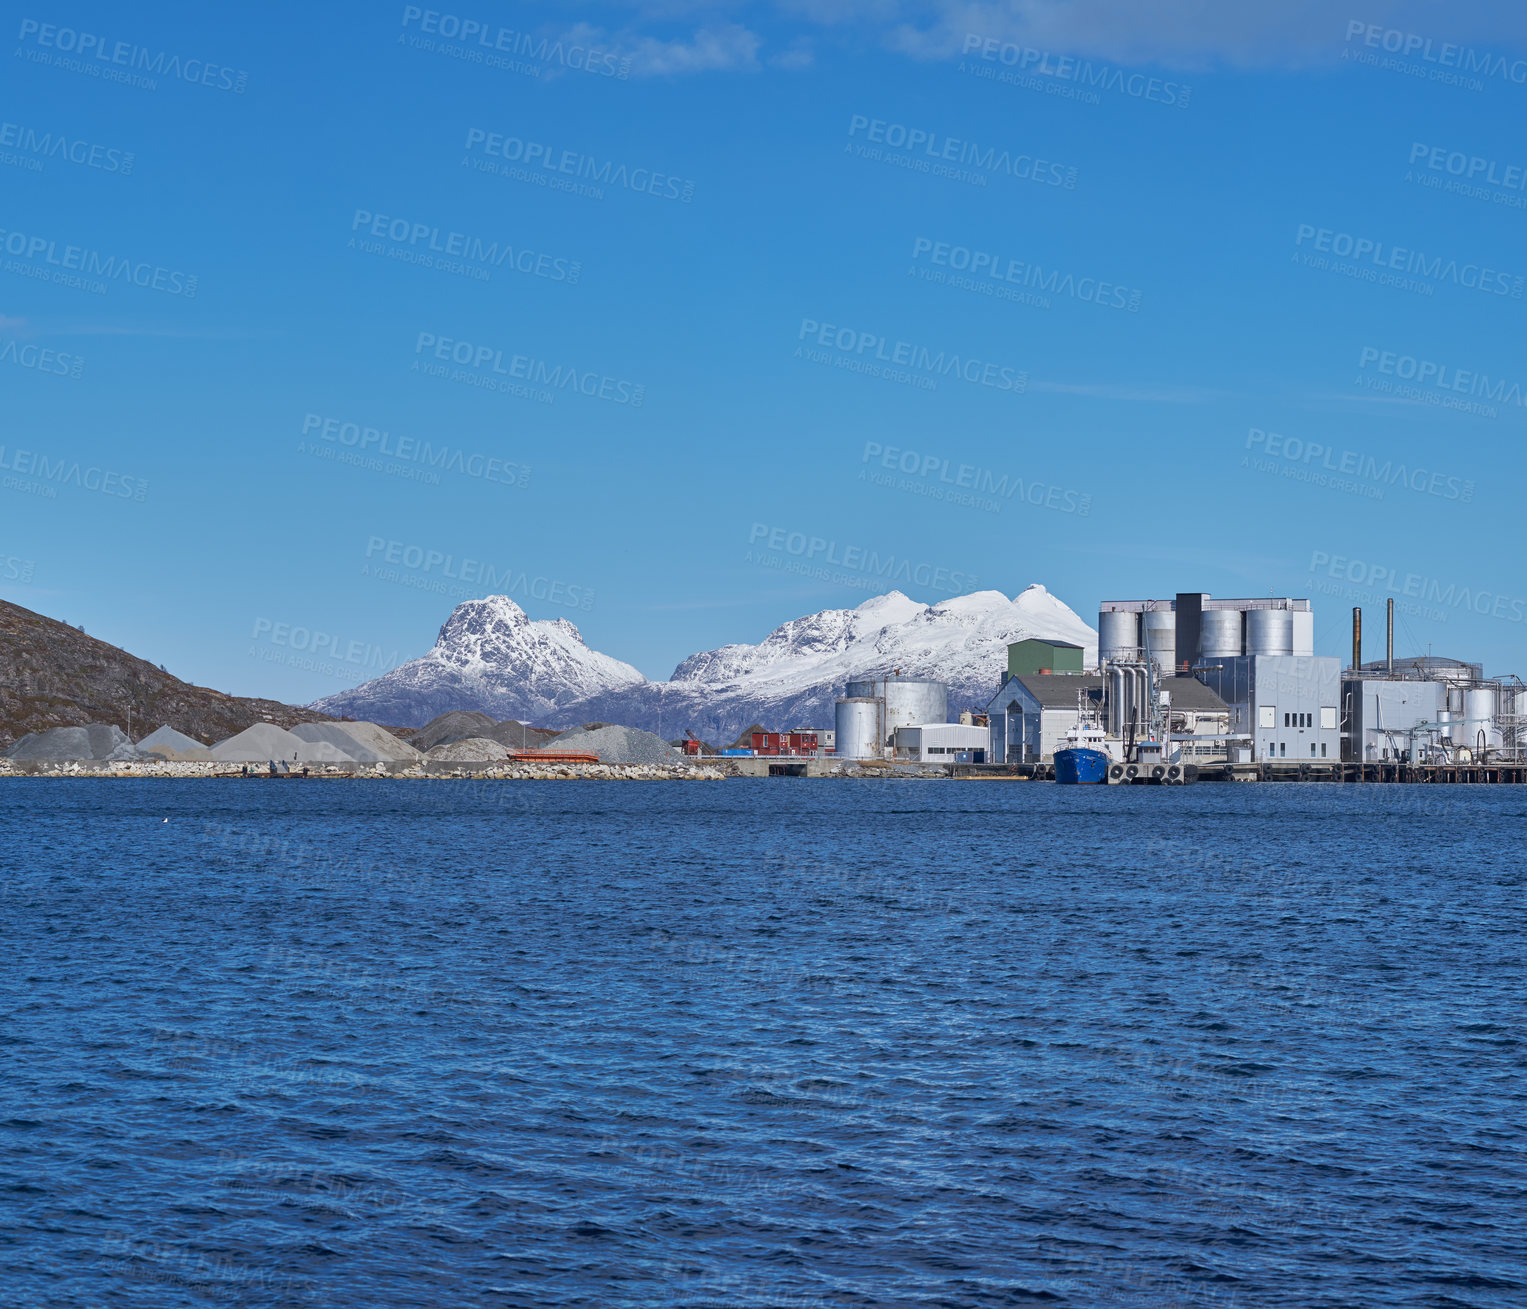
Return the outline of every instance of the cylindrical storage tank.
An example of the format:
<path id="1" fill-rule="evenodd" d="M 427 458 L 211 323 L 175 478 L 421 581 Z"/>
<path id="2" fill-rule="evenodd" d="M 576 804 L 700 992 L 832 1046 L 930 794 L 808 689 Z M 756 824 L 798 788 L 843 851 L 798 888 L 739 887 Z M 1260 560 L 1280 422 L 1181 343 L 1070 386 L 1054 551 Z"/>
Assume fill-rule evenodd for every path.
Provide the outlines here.
<path id="1" fill-rule="evenodd" d="M 1501 734 L 1496 720 L 1497 710 L 1497 697 L 1493 687 L 1466 690 L 1464 698 L 1464 714 L 1467 739 L 1462 743 L 1471 746 L 1477 746 L 1480 739 L 1479 734 L 1482 729 L 1485 733 L 1485 742 L 1492 749 L 1499 749 L 1501 745 Z"/>
<path id="2" fill-rule="evenodd" d="M 1139 635 L 1139 615 L 1132 611 L 1100 611 L 1098 619 L 1099 659 L 1127 660 L 1137 658 L 1141 643 Z"/>
<path id="3" fill-rule="evenodd" d="M 1175 611 L 1163 610 L 1146 610 L 1142 616 L 1142 634 L 1146 657 L 1156 659 L 1164 669 L 1173 669 L 1176 665 L 1175 640 Z"/>
<path id="4" fill-rule="evenodd" d="M 882 703 L 877 699 L 865 697 L 839 699 L 835 703 L 835 757 L 851 759 L 882 758 L 881 739 Z"/>
<path id="5" fill-rule="evenodd" d="M 933 680 L 887 678 L 884 683 L 885 729 L 887 735 L 898 727 L 947 722 L 947 685 Z"/>
<path id="6" fill-rule="evenodd" d="M 1228 610 L 1206 610 L 1201 615 L 1200 640 L 1200 658 L 1213 659 L 1239 656 L 1242 651 L 1242 617 L 1240 611 Z"/>
<path id="7" fill-rule="evenodd" d="M 1251 609 L 1246 612 L 1246 654 L 1251 655 L 1293 655 L 1293 628 L 1291 611 L 1283 609 Z"/>
<path id="8" fill-rule="evenodd" d="M 1296 610 L 1291 611 L 1292 631 L 1292 655 L 1309 657 L 1314 655 L 1314 616 L 1311 610 Z"/>

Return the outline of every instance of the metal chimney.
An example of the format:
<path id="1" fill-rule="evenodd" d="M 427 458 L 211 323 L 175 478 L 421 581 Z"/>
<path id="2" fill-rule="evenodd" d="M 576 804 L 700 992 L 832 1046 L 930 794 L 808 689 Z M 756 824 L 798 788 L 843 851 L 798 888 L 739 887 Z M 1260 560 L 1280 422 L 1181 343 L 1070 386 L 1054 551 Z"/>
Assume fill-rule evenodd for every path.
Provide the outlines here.
<path id="1" fill-rule="evenodd" d="M 1392 597 L 1387 599 L 1386 661 L 1387 673 L 1392 674 L 1394 670 L 1394 602 Z"/>
<path id="2" fill-rule="evenodd" d="M 1361 650 L 1362 612 L 1360 607 L 1354 607 L 1352 614 L 1352 666 L 1354 670 L 1361 670 Z"/>

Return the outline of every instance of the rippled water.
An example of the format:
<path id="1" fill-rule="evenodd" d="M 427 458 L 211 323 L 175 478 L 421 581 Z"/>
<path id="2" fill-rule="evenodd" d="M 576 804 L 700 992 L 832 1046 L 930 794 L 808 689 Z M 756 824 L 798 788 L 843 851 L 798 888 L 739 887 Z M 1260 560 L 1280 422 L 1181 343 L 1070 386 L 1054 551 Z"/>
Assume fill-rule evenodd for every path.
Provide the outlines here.
<path id="1" fill-rule="evenodd" d="M 1223 785 L 1148 791 L 1016 783 L 758 781 L 697 784 L 6 780 L 1 786 L 0 1269 L 4 1306 L 951 1305 L 1527 1305 L 1527 1139 L 1524 1135 L 1523 793 L 1510 788 Z"/>

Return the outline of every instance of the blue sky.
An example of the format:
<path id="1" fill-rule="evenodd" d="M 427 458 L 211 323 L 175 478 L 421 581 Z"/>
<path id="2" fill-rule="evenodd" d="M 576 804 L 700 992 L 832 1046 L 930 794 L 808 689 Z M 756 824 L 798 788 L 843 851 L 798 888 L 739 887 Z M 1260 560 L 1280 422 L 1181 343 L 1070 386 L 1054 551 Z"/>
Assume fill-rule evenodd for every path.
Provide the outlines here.
<path id="1" fill-rule="evenodd" d="M 1179 591 L 1310 596 L 1322 654 L 1347 651 L 1350 608 L 1400 597 L 1400 653 L 1432 649 L 1527 674 L 1527 582 L 1514 549 L 1527 414 L 1527 186 L 1527 32 L 1508 6 L 1247 6 L 1205 18 L 1192 4 L 855 5 L 265 7 L 232 15 L 193 7 L 131 15 L 102 5 L 10 5 L 0 106 L 0 594 L 225 690 L 305 702 L 423 652 L 457 599 L 505 590 L 535 618 L 571 618 L 590 644 L 663 678 L 683 656 L 897 586 L 919 600 L 1041 582 L 1092 622 L 1099 600 Z"/>

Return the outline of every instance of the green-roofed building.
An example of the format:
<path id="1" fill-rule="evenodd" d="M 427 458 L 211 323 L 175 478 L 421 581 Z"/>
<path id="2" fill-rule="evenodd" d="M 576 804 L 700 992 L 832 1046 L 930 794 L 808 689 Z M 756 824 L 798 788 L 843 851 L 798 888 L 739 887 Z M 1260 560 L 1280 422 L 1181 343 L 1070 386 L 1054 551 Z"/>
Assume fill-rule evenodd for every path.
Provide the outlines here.
<path id="1" fill-rule="evenodd" d="M 1032 638 L 1008 644 L 1007 677 L 1032 676 L 1041 673 L 1083 673 L 1084 647 L 1070 643 Z"/>

